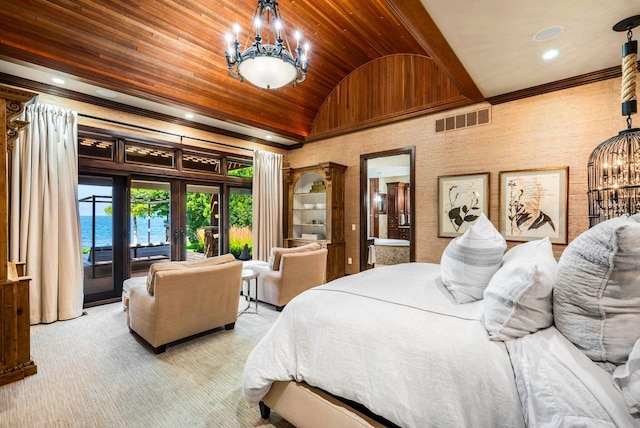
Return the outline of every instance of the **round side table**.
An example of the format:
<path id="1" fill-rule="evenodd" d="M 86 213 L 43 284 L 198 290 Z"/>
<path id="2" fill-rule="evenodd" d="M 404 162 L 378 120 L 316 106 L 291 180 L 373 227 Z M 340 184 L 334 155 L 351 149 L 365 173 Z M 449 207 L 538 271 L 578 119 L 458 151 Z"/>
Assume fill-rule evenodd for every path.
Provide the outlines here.
<path id="1" fill-rule="evenodd" d="M 242 278 L 243 284 L 242 291 L 244 291 L 244 283 L 248 284 L 247 285 L 247 294 L 244 299 L 247 301 L 247 307 L 240 311 L 240 314 L 245 313 L 251 313 L 258 314 L 258 288 L 257 281 L 259 273 L 251 269 L 242 269 Z M 254 311 L 250 312 L 251 304 L 251 286 L 252 280 L 255 287 L 255 306 Z"/>

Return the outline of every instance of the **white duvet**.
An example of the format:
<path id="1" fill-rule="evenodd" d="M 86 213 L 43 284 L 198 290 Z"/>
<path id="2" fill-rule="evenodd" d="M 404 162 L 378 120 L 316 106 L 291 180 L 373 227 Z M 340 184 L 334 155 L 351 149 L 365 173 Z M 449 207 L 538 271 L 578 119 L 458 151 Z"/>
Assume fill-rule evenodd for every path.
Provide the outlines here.
<path id="1" fill-rule="evenodd" d="M 506 343 L 490 340 L 482 321 L 483 301 L 457 305 L 439 281 L 439 264 L 412 263 L 370 270 L 307 291 L 290 302 L 269 331 L 248 357 L 243 374 L 243 392 L 249 402 L 258 403 L 268 391 L 273 381 L 293 380 L 307 383 L 341 397 L 361 403 L 373 412 L 402 427 L 524 427 L 526 422 L 528 427 L 635 427 L 640 425 L 628 413 L 622 396 L 612 385 L 611 376 L 592 362 L 553 327 Z"/>
<path id="2" fill-rule="evenodd" d="M 482 302 L 460 305 L 454 304 L 435 280 L 439 275 L 439 265 L 412 263 L 381 268 L 346 277 L 303 293 L 290 302 L 274 325 L 252 352 L 246 362 L 243 379 L 243 392 L 251 403 L 258 403 L 268 391 L 273 380 L 293 380 L 307 383 L 341 397 L 361 403 L 373 412 L 402 427 L 522 427 L 524 423 L 510 361 L 504 343 L 490 341 L 482 320 Z"/>
<path id="3" fill-rule="evenodd" d="M 581 351 L 577 348 L 554 327 L 546 329 L 519 339 L 506 342 L 516 377 L 527 426 L 532 427 L 609 427 L 627 428 L 640 427 L 640 420 L 634 419 L 628 411 L 623 396 L 615 389 L 611 375 L 595 364 Z"/>

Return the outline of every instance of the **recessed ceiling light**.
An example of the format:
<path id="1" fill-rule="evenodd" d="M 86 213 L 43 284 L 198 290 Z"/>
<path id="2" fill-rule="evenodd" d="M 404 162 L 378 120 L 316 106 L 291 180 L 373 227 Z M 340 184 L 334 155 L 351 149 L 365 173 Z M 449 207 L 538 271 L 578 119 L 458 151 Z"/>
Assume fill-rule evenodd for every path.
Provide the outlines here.
<path id="1" fill-rule="evenodd" d="M 554 58 L 558 56 L 559 52 L 557 49 L 551 49 L 544 52 L 544 54 L 542 56 L 543 59 L 548 60 L 554 59 Z"/>
<path id="2" fill-rule="evenodd" d="M 271 140 L 272 138 L 272 136 L 271 135 L 267 135 L 264 137 L 268 140 Z"/>
<path id="3" fill-rule="evenodd" d="M 194 115 L 190 113 L 186 113 L 185 116 L 185 118 L 189 119 L 193 119 L 194 117 Z"/>
<path id="4" fill-rule="evenodd" d="M 100 89 L 96 90 L 96 92 L 98 95 L 109 98 L 115 98 L 119 95 L 117 93 L 110 90 L 104 89 Z"/>
<path id="5" fill-rule="evenodd" d="M 55 78 L 52 78 L 52 81 L 57 84 L 63 84 L 66 82 L 61 78 L 57 77 L 53 77 Z"/>
<path id="6" fill-rule="evenodd" d="M 564 29 L 560 26 L 553 26 L 544 29 L 536 33 L 533 37 L 533 41 L 544 41 L 549 40 L 561 34 Z"/>

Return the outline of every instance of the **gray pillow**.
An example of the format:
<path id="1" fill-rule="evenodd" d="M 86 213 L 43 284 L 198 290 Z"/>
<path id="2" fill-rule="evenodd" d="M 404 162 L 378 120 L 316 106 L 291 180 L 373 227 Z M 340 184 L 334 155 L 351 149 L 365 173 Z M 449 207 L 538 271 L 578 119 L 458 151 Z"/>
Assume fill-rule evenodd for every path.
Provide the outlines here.
<path id="1" fill-rule="evenodd" d="M 586 231 L 572 241 L 564 251 L 559 261 L 553 290 L 554 319 L 556 328 L 594 361 L 621 364 L 626 362 L 635 342 L 640 338 L 640 213 L 632 216 L 626 215 L 603 222 Z"/>
<path id="2" fill-rule="evenodd" d="M 504 341 L 521 337 L 552 325 L 553 321 L 552 306 L 552 288 L 557 265 L 549 238 L 544 238 L 515 246 L 505 254 L 502 267 L 495 273 L 484 292 L 484 322 L 491 339 Z"/>
<path id="3" fill-rule="evenodd" d="M 441 278 L 442 282 L 457 303 L 466 303 L 482 299 L 484 291 L 495 272 L 500 268 L 506 246 L 506 241 L 485 215 L 481 214 L 480 218 L 461 235 L 450 242 L 445 249 L 441 258 Z"/>

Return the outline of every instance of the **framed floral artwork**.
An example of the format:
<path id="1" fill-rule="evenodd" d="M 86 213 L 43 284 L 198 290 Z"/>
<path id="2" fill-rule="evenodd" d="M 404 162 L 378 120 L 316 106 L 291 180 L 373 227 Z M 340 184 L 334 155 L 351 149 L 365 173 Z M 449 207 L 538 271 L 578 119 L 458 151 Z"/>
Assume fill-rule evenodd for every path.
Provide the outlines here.
<path id="1" fill-rule="evenodd" d="M 568 188 L 569 167 L 555 167 L 553 168 L 524 170 L 516 171 L 504 171 L 499 173 L 499 230 L 508 241 L 528 241 L 548 237 L 553 244 L 567 244 Z"/>
<path id="2" fill-rule="evenodd" d="M 479 217 L 482 212 L 488 217 L 489 207 L 489 173 L 475 173 L 477 174 L 438 176 L 438 237 L 454 237 L 462 235 Z"/>

